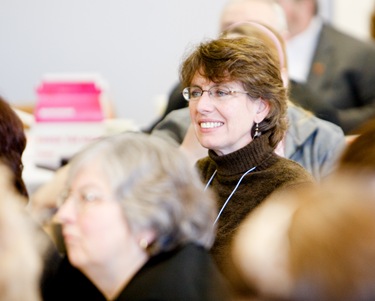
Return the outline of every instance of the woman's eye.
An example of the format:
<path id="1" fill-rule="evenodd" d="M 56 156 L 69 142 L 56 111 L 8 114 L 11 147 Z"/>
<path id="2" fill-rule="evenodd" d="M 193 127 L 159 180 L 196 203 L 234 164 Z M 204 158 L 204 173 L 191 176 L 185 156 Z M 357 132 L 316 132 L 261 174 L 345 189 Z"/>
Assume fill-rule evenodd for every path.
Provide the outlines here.
<path id="1" fill-rule="evenodd" d="M 197 89 L 195 89 L 197 90 L 193 90 L 191 91 L 191 95 L 193 98 L 200 97 L 202 93 L 202 91 Z"/>
<path id="2" fill-rule="evenodd" d="M 218 89 L 214 91 L 215 98 L 216 97 L 224 97 L 229 95 L 229 91 L 227 90 L 222 89 Z"/>
<path id="3" fill-rule="evenodd" d="M 91 192 L 84 192 L 86 193 L 82 193 L 80 197 L 81 201 L 86 202 L 91 202 L 99 200 L 101 198 L 98 195 L 98 194 Z"/>

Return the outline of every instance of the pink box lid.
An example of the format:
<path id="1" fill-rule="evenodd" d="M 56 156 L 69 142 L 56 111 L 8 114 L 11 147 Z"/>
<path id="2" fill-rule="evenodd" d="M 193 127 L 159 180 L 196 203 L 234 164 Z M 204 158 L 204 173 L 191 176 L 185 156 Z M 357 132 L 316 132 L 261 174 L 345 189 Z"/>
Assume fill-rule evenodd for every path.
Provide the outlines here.
<path id="1" fill-rule="evenodd" d="M 104 117 L 99 97 L 100 97 L 101 90 L 92 82 L 43 82 L 36 90 L 38 97 L 34 115 L 37 122 L 70 121 L 101 121 Z"/>

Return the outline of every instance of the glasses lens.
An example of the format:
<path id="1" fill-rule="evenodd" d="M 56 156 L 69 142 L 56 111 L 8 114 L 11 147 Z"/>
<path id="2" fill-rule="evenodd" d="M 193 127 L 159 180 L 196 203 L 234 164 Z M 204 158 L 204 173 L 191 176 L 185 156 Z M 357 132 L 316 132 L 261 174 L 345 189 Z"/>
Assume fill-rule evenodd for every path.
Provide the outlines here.
<path id="1" fill-rule="evenodd" d="M 187 88 L 185 88 L 183 89 L 182 94 L 185 99 L 186 100 L 190 100 L 190 90 L 188 86 Z"/>
<path id="2" fill-rule="evenodd" d="M 81 203 L 83 204 L 97 201 L 101 200 L 101 198 L 97 193 L 90 191 L 84 191 L 79 194 L 79 198 L 78 198 L 80 202 Z"/>
<path id="3" fill-rule="evenodd" d="M 216 87 L 212 87 L 210 90 L 212 96 L 217 99 L 221 99 L 225 98 L 231 94 L 231 91 L 226 87 L 218 86 L 214 86 Z"/>
<path id="4" fill-rule="evenodd" d="M 186 100 L 193 100 L 197 99 L 202 96 L 203 92 L 201 88 L 197 87 L 188 87 L 183 90 L 183 95 Z"/>

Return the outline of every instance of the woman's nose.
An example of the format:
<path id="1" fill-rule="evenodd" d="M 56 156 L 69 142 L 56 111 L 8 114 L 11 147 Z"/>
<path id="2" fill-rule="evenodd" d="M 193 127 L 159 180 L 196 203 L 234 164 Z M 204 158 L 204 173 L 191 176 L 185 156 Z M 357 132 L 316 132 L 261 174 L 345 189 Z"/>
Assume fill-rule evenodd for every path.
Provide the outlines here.
<path id="1" fill-rule="evenodd" d="M 205 90 L 197 101 L 196 107 L 197 111 L 202 112 L 212 111 L 215 107 L 214 103 L 214 99 L 211 97 L 210 92 Z"/>
<path id="2" fill-rule="evenodd" d="M 63 224 L 74 219 L 76 215 L 76 207 L 72 199 L 70 198 L 69 198 L 58 208 L 56 213 L 54 219 L 55 222 Z"/>

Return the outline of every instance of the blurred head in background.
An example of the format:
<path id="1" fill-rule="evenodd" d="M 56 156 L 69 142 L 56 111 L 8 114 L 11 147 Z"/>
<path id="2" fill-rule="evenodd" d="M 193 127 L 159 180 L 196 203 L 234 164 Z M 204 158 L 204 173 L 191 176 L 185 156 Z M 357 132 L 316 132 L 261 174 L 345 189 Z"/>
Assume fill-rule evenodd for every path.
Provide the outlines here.
<path id="1" fill-rule="evenodd" d="M 1 139 L 0 148 L 0 156 L 3 163 L 10 169 L 14 176 L 14 184 L 19 193 L 24 196 L 28 196 L 27 190 L 22 177 L 23 166 L 22 159 L 22 155 L 26 146 L 26 138 L 22 121 L 20 119 L 10 106 L 4 99 L 0 97 L 0 135 Z"/>

